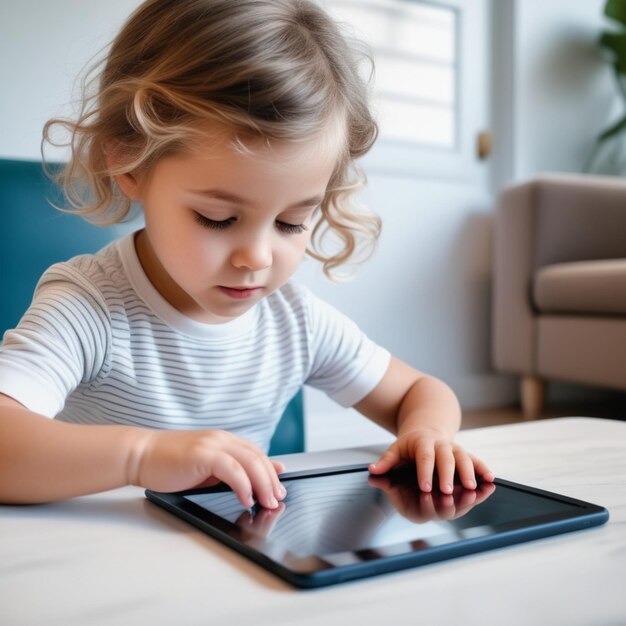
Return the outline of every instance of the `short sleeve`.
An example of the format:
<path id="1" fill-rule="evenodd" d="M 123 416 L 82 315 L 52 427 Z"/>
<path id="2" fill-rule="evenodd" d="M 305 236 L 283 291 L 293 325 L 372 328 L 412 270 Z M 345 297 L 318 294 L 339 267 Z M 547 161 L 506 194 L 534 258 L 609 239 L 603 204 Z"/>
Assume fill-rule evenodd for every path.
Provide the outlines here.
<path id="1" fill-rule="evenodd" d="M 72 268 L 64 268 L 62 272 L 53 266 L 41 279 L 36 289 L 33 301 L 16 328 L 5 332 L 0 351 L 0 392 L 12 397 L 31 411 L 53 418 L 63 407 L 67 396 L 81 383 L 88 383 L 94 380 L 102 368 L 111 340 L 110 319 L 104 300 L 97 289 L 79 276 L 77 281 L 66 280 L 72 273 Z"/>
<path id="2" fill-rule="evenodd" d="M 391 356 L 389 352 L 372 341 L 352 320 L 332 306 L 309 293 L 308 298 L 308 313 L 311 332 L 312 360 L 311 367 L 306 383 L 323 391 L 342 406 L 347 407 L 353 406 L 369 394 L 382 379 L 388 368 Z"/>

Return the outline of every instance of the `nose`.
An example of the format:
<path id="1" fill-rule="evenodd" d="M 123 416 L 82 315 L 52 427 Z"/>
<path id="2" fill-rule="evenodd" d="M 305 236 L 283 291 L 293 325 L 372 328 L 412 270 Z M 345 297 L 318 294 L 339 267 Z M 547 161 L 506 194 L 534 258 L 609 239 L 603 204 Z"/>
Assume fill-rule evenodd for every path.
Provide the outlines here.
<path id="1" fill-rule="evenodd" d="M 266 235 L 257 234 L 236 247 L 231 256 L 231 262 L 234 267 L 251 271 L 257 271 L 271 267 L 273 260 L 273 255 L 270 237 Z"/>

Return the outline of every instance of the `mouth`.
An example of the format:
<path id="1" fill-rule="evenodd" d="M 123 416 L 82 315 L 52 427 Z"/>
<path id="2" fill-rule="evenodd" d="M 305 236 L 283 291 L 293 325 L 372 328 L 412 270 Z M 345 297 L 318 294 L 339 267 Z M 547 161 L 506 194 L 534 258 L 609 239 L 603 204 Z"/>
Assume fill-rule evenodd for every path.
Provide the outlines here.
<path id="1" fill-rule="evenodd" d="M 220 291 L 230 297 L 236 299 L 246 299 L 251 297 L 259 292 L 263 288 L 259 286 L 257 287 L 235 287 L 219 286 Z"/>

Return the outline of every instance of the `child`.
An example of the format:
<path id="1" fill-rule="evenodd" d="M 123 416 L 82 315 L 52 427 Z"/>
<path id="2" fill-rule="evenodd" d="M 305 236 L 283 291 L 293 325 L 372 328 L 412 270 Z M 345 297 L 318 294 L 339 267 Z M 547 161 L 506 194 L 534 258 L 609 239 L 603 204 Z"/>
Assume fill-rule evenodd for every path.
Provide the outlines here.
<path id="1" fill-rule="evenodd" d="M 365 337 L 353 322 L 290 280 L 305 252 L 322 261 L 327 274 L 352 257 L 359 234 L 374 241 L 378 234 L 378 220 L 352 210 L 349 195 L 362 184 L 353 160 L 370 150 L 377 132 L 352 50 L 327 15 L 309 0 L 148 0 L 134 12 L 113 43 L 95 93 L 87 94 L 78 121 L 50 120 L 43 133 L 60 124 L 70 131 L 71 158 L 60 179 L 75 211 L 96 221 L 111 223 L 124 219 L 133 201 L 142 206 L 146 227 L 95 253 L 51 266 L 39 281 L 32 304 L 16 329 L 6 333 L 0 353 L 0 502 L 10 503 L 45 502 L 130 485 L 171 492 L 224 480 L 247 508 L 254 500 L 273 510 L 286 495 L 278 475 L 285 467 L 265 456 L 271 435 L 288 401 L 306 382 L 399 435 L 370 471 L 379 475 L 402 463 L 415 461 L 420 489 L 429 493 L 436 472 L 442 492 L 451 494 L 455 469 L 464 487 L 476 488 L 476 474 L 488 482 L 494 479 L 486 465 L 453 442 L 461 416 L 456 397 L 445 384 L 406 365 Z M 324 253 L 320 241 L 328 230 L 343 244 L 335 253 Z"/>

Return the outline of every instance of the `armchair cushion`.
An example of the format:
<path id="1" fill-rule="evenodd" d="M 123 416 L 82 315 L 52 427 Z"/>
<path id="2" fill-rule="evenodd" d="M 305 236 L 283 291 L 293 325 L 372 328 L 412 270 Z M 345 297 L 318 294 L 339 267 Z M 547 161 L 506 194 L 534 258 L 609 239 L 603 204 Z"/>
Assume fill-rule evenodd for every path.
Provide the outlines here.
<path id="1" fill-rule="evenodd" d="M 600 315 L 626 315 L 626 259 L 613 259 L 609 260 L 583 261 L 548 265 L 538 270 L 534 282 L 534 305 L 540 313 L 595 314 Z"/>

